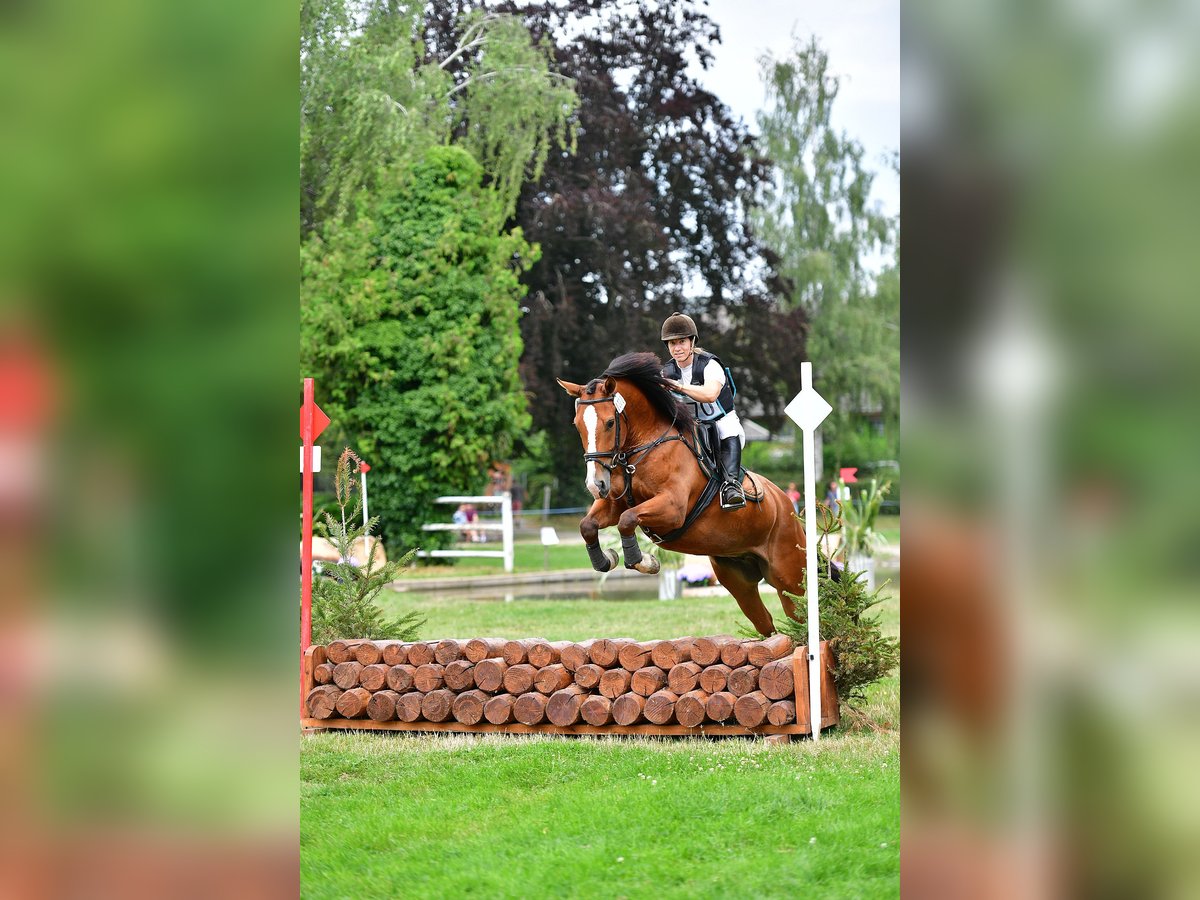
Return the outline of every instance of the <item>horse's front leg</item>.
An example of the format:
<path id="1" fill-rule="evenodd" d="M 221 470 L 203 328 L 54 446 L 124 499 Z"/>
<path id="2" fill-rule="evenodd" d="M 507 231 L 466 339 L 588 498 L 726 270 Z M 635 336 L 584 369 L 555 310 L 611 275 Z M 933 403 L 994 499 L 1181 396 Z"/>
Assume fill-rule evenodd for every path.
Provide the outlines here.
<path id="1" fill-rule="evenodd" d="M 599 543 L 598 534 L 599 530 L 616 524 L 618 520 L 617 506 L 614 502 L 604 499 L 596 499 L 580 523 L 579 527 L 594 570 L 605 573 L 619 565 L 619 557 L 613 549 L 602 550 Z"/>
<path id="2" fill-rule="evenodd" d="M 658 574 L 660 567 L 659 559 L 653 556 L 644 556 L 637 541 L 636 528 L 641 526 L 661 535 L 681 526 L 686 516 L 686 507 L 669 494 L 660 494 L 643 503 L 630 508 L 620 515 L 617 524 L 621 536 L 626 568 L 631 568 L 645 574 Z"/>

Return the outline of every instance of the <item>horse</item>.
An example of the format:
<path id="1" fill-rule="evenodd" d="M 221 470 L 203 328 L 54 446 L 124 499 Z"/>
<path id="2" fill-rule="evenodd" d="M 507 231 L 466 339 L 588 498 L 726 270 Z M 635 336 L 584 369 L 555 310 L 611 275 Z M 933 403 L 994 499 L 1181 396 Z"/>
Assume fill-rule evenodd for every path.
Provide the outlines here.
<path id="1" fill-rule="evenodd" d="M 664 549 L 709 557 L 717 580 L 734 596 L 742 612 L 764 637 L 775 632 L 774 622 L 758 591 L 763 578 L 777 591 L 786 616 L 797 619 L 795 602 L 784 592 L 803 594 L 806 562 L 804 532 L 786 493 L 767 479 L 752 472 L 742 481 L 748 502 L 743 507 L 727 510 L 712 502 L 720 476 L 709 478 L 697 447 L 694 414 L 661 374 L 662 364 L 653 353 L 629 353 L 613 359 L 602 375 L 582 385 L 555 379 L 575 401 L 574 424 L 583 443 L 587 490 L 595 499 L 579 525 L 594 570 L 605 573 L 621 562 L 615 550 L 600 550 L 598 530 L 617 525 L 626 567 L 650 575 L 660 571 L 657 557 L 643 555 L 634 531 L 639 527 Z"/>

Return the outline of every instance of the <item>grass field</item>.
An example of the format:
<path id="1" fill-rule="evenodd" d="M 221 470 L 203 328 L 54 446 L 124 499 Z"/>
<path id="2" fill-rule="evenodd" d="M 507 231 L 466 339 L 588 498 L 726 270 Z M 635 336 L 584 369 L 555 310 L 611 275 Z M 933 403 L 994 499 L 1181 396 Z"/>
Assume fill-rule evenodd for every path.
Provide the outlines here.
<path id="1" fill-rule="evenodd" d="M 897 897 L 899 854 L 899 673 L 873 686 L 864 712 L 875 727 L 857 731 L 833 730 L 820 739 L 770 747 L 758 739 L 611 739 L 349 733 L 321 733 L 301 738 L 302 891 L 310 897 L 715 897 Z M 685 598 L 679 601 L 521 601 L 421 600 L 391 595 L 397 609 L 417 609 L 430 619 L 423 636 L 540 637 L 577 640 L 593 636 L 672 637 L 687 634 L 734 632 L 743 622 L 730 597 Z M 882 610 L 885 633 L 899 634 L 899 595 L 891 588 Z"/>

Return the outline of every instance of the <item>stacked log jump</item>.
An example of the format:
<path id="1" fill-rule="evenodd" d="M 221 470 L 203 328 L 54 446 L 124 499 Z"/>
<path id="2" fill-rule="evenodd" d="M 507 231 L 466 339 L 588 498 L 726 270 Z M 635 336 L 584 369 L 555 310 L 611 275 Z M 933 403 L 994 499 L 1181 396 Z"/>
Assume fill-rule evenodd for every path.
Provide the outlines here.
<path id="1" fill-rule="evenodd" d="M 578 643 L 488 638 L 415 642 L 345 640 L 310 647 L 305 655 L 301 707 L 302 726 L 308 729 L 342 728 L 357 729 L 582 734 L 702 735 L 810 734 L 807 650 L 781 634 L 759 641 L 720 636 L 650 641 L 602 638 Z M 821 728 L 839 723 L 838 701 L 832 678 L 833 659 L 826 642 L 821 643 Z"/>

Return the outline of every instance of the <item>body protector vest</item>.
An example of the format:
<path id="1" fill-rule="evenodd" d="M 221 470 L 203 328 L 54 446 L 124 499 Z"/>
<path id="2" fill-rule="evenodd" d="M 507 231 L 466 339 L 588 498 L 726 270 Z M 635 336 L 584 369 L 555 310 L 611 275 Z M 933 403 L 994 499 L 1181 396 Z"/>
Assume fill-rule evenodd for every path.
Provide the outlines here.
<path id="1" fill-rule="evenodd" d="M 698 421 L 707 423 L 714 421 L 733 411 L 736 390 L 730 370 L 714 355 L 699 351 L 695 351 L 693 360 L 691 378 L 691 385 L 700 385 L 704 383 L 704 372 L 710 360 L 714 360 L 725 370 L 726 380 L 715 402 L 701 404 L 687 397 L 687 402 L 694 407 Z M 661 373 L 666 379 L 679 380 L 682 373 L 677 362 L 672 358 L 663 368 Z"/>

